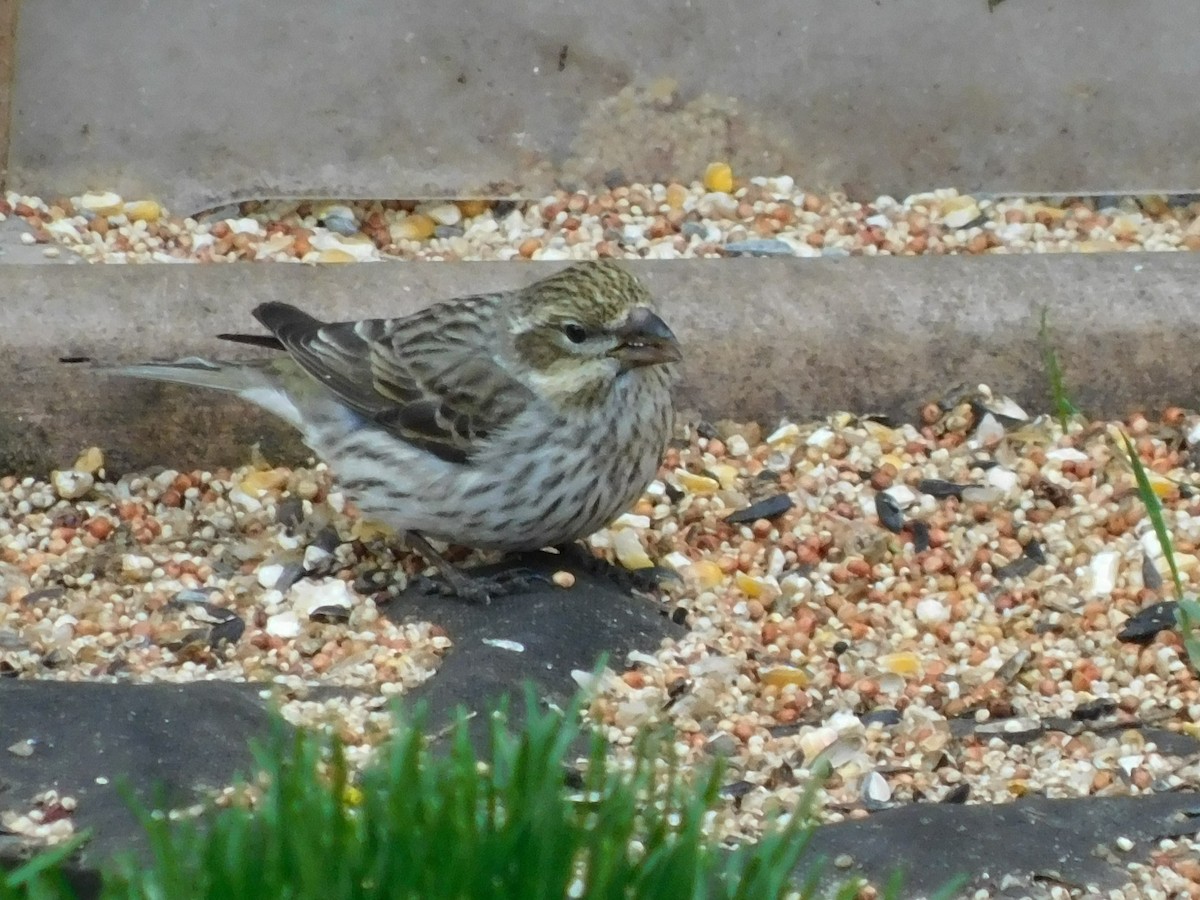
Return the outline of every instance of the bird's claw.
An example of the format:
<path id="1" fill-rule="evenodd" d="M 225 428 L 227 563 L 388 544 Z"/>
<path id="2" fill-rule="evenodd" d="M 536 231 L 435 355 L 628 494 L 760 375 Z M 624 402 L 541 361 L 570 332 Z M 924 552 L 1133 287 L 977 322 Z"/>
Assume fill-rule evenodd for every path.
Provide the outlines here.
<path id="1" fill-rule="evenodd" d="M 570 544 L 557 547 L 558 552 L 578 569 L 590 575 L 606 580 L 620 589 L 649 593 L 657 589 L 667 580 L 680 580 L 679 575 L 673 570 L 660 566 L 655 566 L 639 569 L 627 569 L 595 555 L 579 544 Z"/>
<path id="2" fill-rule="evenodd" d="M 495 598 L 531 590 L 552 583 L 548 577 L 531 569 L 523 568 L 513 568 L 498 572 L 490 577 L 468 575 L 455 569 L 452 576 L 446 572 L 437 577 L 419 575 L 414 580 L 414 586 L 424 594 L 455 598 L 471 603 L 488 604 Z"/>
<path id="3" fill-rule="evenodd" d="M 643 593 L 648 593 L 660 588 L 664 581 L 681 581 L 680 576 L 674 570 L 660 566 L 652 566 L 646 568 L 631 570 L 618 567 L 610 576 L 619 583 L 624 583 L 633 589 Z"/>

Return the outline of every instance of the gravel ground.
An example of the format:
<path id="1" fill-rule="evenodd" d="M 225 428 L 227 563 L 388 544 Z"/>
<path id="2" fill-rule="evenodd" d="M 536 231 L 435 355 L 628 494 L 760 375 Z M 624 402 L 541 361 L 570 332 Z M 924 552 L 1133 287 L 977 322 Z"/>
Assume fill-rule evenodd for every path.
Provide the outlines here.
<path id="1" fill-rule="evenodd" d="M 1200 687 L 1167 615 L 1146 625 L 1136 642 L 1119 637 L 1141 611 L 1167 599 L 1165 562 L 1119 449 L 1118 426 L 1133 435 L 1167 511 L 1185 584 L 1200 582 L 1200 483 L 1191 459 L 1200 418 L 1173 408 L 1158 421 L 1076 423 L 1067 431 L 982 388 L 957 402 L 921 410 L 917 425 L 898 425 L 846 415 L 770 428 L 726 422 L 686 428 L 637 508 L 590 541 L 597 552 L 633 568 L 657 563 L 678 573 L 663 602 L 686 609 L 691 633 L 657 653 L 628 659 L 602 678 L 591 710 L 621 748 L 644 723 L 669 721 L 688 761 L 720 756 L 730 762 L 730 803 L 716 824 L 724 836 L 755 836 L 771 813 L 795 803 L 814 768 L 829 763 L 835 772 L 817 800 L 825 822 L 920 799 L 999 803 L 1022 795 L 1099 796 L 1200 788 Z M 50 481 L 0 478 L 0 676 L 125 681 L 220 679 L 262 681 L 283 695 L 292 721 L 335 727 L 361 761 L 387 731 L 386 699 L 430 677 L 450 641 L 435 625 L 397 627 L 376 608 L 422 564 L 356 519 L 321 465 L 289 471 L 259 461 L 235 471 L 153 473 L 105 479 L 102 452 L 92 447 Z M 386 259 L 467 259 L 1058 252 L 1200 249 L 1200 205 L 1187 198 L 983 199 L 948 190 L 865 204 L 798 191 L 789 178 L 755 179 L 736 188 L 727 167 L 712 166 L 702 184 L 616 187 L 598 196 L 562 193 L 533 202 L 243 204 L 184 220 L 149 202 L 96 194 L 50 202 L 10 194 L 0 211 L 24 218 L 47 255 L 75 253 L 96 262 L 351 261 Z M 1164 840 L 1123 896 L 1200 896 L 1200 844 Z M 362 690 L 355 699 L 305 700 L 314 684 Z"/>
<path id="2" fill-rule="evenodd" d="M 826 822 L 917 799 L 1001 802 L 1023 795 L 1096 796 L 1200 788 L 1199 730 L 1200 688 L 1176 633 L 1152 622 L 1136 644 L 1118 637 L 1140 610 L 1164 598 L 1164 562 L 1116 439 L 1117 422 L 1060 427 L 984 390 L 948 408 L 928 407 L 918 428 L 842 416 L 772 430 L 726 422 L 689 427 L 668 453 L 659 477 L 632 512 L 590 540 L 597 552 L 633 568 L 656 562 L 680 574 L 664 601 L 686 609 L 692 632 L 654 655 L 635 655 L 603 678 L 591 710 L 620 748 L 647 722 L 670 722 L 686 759 L 727 758 L 732 801 L 717 824 L 722 834 L 754 836 L 771 812 L 795 803 L 814 768 L 828 761 L 835 773 L 818 798 Z M 0 675 L 71 680 L 247 679 L 272 683 L 293 699 L 284 709 L 295 722 L 331 724 L 362 759 L 386 731 L 385 699 L 433 674 L 449 642 L 435 626 L 394 626 L 375 607 L 421 565 L 353 518 L 322 466 L 292 471 L 257 465 L 230 471 L 136 475 L 105 481 L 99 450 L 46 482 L 0 479 Z M 1138 417 L 1126 423 L 1164 501 L 1184 581 L 1200 579 L 1200 495 L 1189 448 L 1200 436 L 1200 417 L 1169 409 L 1160 423 Z M 1199 844 L 1165 841 L 1137 873 L 1139 897 L 1200 890 Z M 304 688 L 320 684 L 368 689 L 361 699 L 303 700 Z"/>
<path id="3" fill-rule="evenodd" d="M 736 255 L 783 256 L 904 255 L 959 253 L 1079 252 L 1200 249 L 1200 203 L 1190 196 L 1096 197 L 1071 199 L 979 198 L 944 190 L 859 204 L 839 194 L 819 195 L 799 190 L 790 178 L 756 178 L 737 184 L 727 166 L 712 165 L 703 183 L 618 186 L 599 195 L 557 193 L 538 201 L 242 203 L 188 218 L 171 215 L 154 200 L 127 201 L 109 192 L 46 201 L 10 193 L 0 206 L 0 213 L 20 215 L 32 227 L 25 241 L 46 246 L 43 252 L 55 258 L 65 251 L 96 262 L 160 262 L 265 260 L 335 263 L 387 259 L 457 260 L 472 259 L 694 258 Z"/>

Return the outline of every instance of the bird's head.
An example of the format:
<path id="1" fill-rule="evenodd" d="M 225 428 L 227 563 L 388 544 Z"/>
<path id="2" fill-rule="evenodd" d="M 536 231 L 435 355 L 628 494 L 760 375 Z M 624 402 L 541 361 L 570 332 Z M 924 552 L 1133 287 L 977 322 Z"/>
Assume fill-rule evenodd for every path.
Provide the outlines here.
<path id="1" fill-rule="evenodd" d="M 592 390 L 608 390 L 618 377 L 644 369 L 677 362 L 683 357 L 673 332 L 653 310 L 653 300 L 641 282 L 621 267 L 605 260 L 577 264 L 527 287 L 516 295 L 511 327 L 516 351 L 542 389 L 553 394 L 588 393 Z"/>

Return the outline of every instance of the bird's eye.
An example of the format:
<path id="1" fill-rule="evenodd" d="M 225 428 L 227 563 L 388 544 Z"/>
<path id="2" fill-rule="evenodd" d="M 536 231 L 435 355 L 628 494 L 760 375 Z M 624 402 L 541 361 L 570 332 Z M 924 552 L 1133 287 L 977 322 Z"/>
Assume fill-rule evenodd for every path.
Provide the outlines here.
<path id="1" fill-rule="evenodd" d="M 587 337 L 587 333 L 583 326 L 576 323 L 567 323 L 563 326 L 562 330 L 567 339 L 573 343 L 578 344 L 582 343 Z"/>

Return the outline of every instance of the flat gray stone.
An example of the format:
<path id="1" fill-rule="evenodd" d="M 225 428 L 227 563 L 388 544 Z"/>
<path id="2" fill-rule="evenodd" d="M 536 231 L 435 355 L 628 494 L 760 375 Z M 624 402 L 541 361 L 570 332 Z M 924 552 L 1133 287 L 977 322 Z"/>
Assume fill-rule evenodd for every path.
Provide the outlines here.
<path id="1" fill-rule="evenodd" d="M 1168 793 L 1147 796 L 1064 799 L 1033 798 L 995 805 L 916 804 L 875 813 L 867 818 L 817 827 L 809 849 L 813 854 L 850 865 L 829 868 L 827 879 L 837 883 L 856 871 L 884 884 L 898 868 L 904 873 L 904 897 L 927 896 L 963 874 L 969 879 L 960 896 L 969 896 L 973 889 L 986 888 L 1003 897 L 1048 897 L 1052 885 L 1107 890 L 1127 883 L 1126 862 L 1147 860 L 1157 840 L 1200 832 L 1200 793 Z M 1121 836 L 1135 842 L 1132 850 L 1122 852 L 1115 843 Z M 808 860 L 799 867 L 802 873 L 812 864 Z"/>
<path id="2" fill-rule="evenodd" d="M 661 603 L 631 594 L 614 568 L 610 573 L 604 563 L 582 569 L 577 560 L 541 552 L 508 557 L 504 564 L 470 571 L 484 575 L 515 565 L 547 578 L 516 594 L 498 596 L 487 605 L 422 593 L 412 586 L 384 608 L 386 616 L 396 622 L 412 619 L 437 622 L 454 642 L 434 677 L 410 693 L 410 699 L 429 704 L 431 728 L 437 729 L 448 722 L 458 707 L 475 715 L 473 733 L 481 737 L 484 717 L 501 694 L 511 695 L 513 713 L 521 712 L 523 684 L 530 683 L 541 701 L 564 706 L 579 688 L 572 672 L 593 672 L 604 657 L 614 669 L 621 669 L 630 650 L 653 654 L 665 638 L 682 636 L 684 629 L 668 617 L 670 609 Z M 547 581 L 558 570 L 570 571 L 577 580 L 570 589 L 562 589 Z"/>
<path id="3" fill-rule="evenodd" d="M 78 870 L 90 870 L 119 850 L 144 848 L 141 829 L 121 792 L 127 786 L 140 802 L 152 808 L 177 808 L 197 802 L 205 789 L 226 786 L 239 773 L 249 773 L 252 760 L 248 741 L 268 736 L 268 705 L 256 695 L 261 686 L 215 682 L 184 684 L 143 684 L 80 683 L 0 679 L 0 808 L 24 812 L 32 807 L 32 797 L 51 788 L 78 801 L 73 818 L 77 830 L 95 829 L 77 861 Z M 6 748 L 27 741 L 33 753 L 20 757 Z M 0 849 L 0 867 L 10 856 Z"/>

